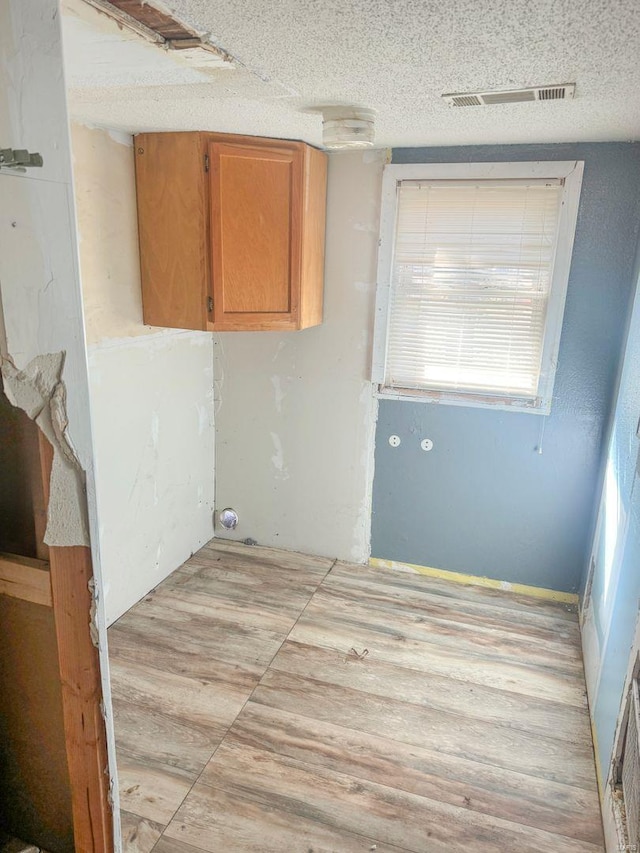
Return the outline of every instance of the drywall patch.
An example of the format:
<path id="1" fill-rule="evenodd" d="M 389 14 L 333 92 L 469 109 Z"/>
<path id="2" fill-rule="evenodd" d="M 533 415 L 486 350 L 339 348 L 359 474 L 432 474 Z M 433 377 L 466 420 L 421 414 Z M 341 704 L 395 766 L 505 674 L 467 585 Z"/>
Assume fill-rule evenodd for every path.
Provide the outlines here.
<path id="1" fill-rule="evenodd" d="M 271 458 L 273 465 L 277 472 L 276 476 L 285 480 L 289 478 L 289 474 L 284 462 L 284 455 L 282 443 L 279 435 L 273 432 L 270 433 L 274 448 L 274 452 Z"/>
<path id="2" fill-rule="evenodd" d="M 274 391 L 274 401 L 275 409 L 278 414 L 282 414 L 282 403 L 285 396 L 285 392 L 282 387 L 281 377 L 277 375 L 271 376 L 271 381 Z"/>
<path id="3" fill-rule="evenodd" d="M 382 149 L 374 149 L 363 151 L 363 162 L 365 165 L 379 163 L 391 163 L 392 157 L 392 148 L 386 148 Z"/>
<path id="4" fill-rule="evenodd" d="M 107 128 L 105 130 L 108 136 L 115 142 L 129 148 L 133 148 L 133 137 L 131 134 L 121 131 Z M 94 128 L 100 130 L 104 130 L 101 128 Z"/>
<path id="5" fill-rule="evenodd" d="M 0 356 L 1 372 L 5 395 L 13 405 L 23 410 L 40 428 L 53 447 L 54 452 L 50 482 L 50 492 L 47 523 L 44 540 L 48 545 L 57 546 L 89 545 L 85 475 L 67 434 L 66 389 L 62 377 L 65 356 L 64 352 L 39 355 L 20 371 L 9 357 Z"/>

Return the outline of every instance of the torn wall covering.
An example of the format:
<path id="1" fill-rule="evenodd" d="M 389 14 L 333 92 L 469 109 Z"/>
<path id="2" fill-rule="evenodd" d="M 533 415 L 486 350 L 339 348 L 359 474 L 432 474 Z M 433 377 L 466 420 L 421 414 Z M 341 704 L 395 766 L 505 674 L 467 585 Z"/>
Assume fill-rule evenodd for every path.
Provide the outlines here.
<path id="1" fill-rule="evenodd" d="M 48 545 L 59 546 L 89 545 L 85 475 L 67 434 L 66 389 L 62 379 L 64 352 L 36 356 L 23 370 L 18 370 L 9 358 L 3 357 L 1 371 L 5 393 L 10 402 L 24 411 L 39 427 L 54 448 L 48 507 L 47 525 L 44 539 Z"/>

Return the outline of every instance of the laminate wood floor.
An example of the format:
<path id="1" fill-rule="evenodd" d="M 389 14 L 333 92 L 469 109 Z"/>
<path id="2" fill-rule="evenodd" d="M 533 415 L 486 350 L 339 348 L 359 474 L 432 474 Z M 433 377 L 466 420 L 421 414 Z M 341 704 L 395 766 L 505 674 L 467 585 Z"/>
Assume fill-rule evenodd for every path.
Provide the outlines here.
<path id="1" fill-rule="evenodd" d="M 432 853 L 597 853 L 603 845 L 577 619 L 565 606 L 478 587 L 451 584 L 420 576 L 214 540 L 121 618 L 109 631 L 123 828 L 127 853 L 235 853 L 351 853 L 357 851 Z"/>

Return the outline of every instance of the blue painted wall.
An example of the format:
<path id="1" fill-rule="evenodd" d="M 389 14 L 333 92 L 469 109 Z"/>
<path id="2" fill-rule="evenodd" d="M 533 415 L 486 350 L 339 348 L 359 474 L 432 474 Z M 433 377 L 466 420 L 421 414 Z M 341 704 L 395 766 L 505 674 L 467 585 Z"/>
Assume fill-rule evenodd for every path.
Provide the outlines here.
<path id="1" fill-rule="evenodd" d="M 437 404 L 381 401 L 377 430 L 372 522 L 372 556 L 567 591 L 577 591 L 585 569 L 601 465 L 601 443 L 612 405 L 633 279 L 640 194 L 640 144 L 597 143 L 593 144 L 464 147 L 393 150 L 393 163 L 552 160 L 584 159 L 585 171 L 551 415 L 543 416 Z M 434 440 L 433 451 L 422 452 L 419 443 L 424 436 Z M 387 443 L 389 435 L 398 434 L 403 442 L 396 450 Z"/>
<path id="2" fill-rule="evenodd" d="M 584 630 L 595 632 L 596 642 L 585 643 L 585 649 L 596 655 L 595 660 L 587 653 L 585 661 L 590 689 L 590 702 L 594 724 L 601 772 L 606 777 L 612 752 L 616 721 L 621 707 L 623 689 L 636 622 L 640 596 L 640 490 L 638 470 L 640 443 L 636 433 L 640 416 L 640 293 L 637 291 L 629 329 L 617 401 L 605 458 L 605 474 L 599 513 L 600 522 L 593 549 L 595 564 L 590 603 L 590 612 Z"/>

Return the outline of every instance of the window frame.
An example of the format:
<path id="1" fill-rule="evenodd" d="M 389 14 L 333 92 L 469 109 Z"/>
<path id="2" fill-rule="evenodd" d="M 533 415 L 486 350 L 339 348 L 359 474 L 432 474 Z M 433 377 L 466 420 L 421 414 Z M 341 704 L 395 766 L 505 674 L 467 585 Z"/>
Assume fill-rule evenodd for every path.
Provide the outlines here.
<path id="1" fill-rule="evenodd" d="M 383 173 L 372 368 L 372 381 L 377 387 L 375 393 L 378 398 L 497 409 L 546 415 L 550 414 L 578 212 L 584 165 L 584 161 L 551 161 L 387 164 Z M 560 179 L 564 181 L 544 335 L 541 365 L 537 397 L 529 399 L 521 397 L 433 389 L 417 390 L 385 385 L 386 358 L 389 324 L 391 286 L 395 245 L 398 185 L 401 181 L 430 180 L 492 180 L 525 179 Z"/>

